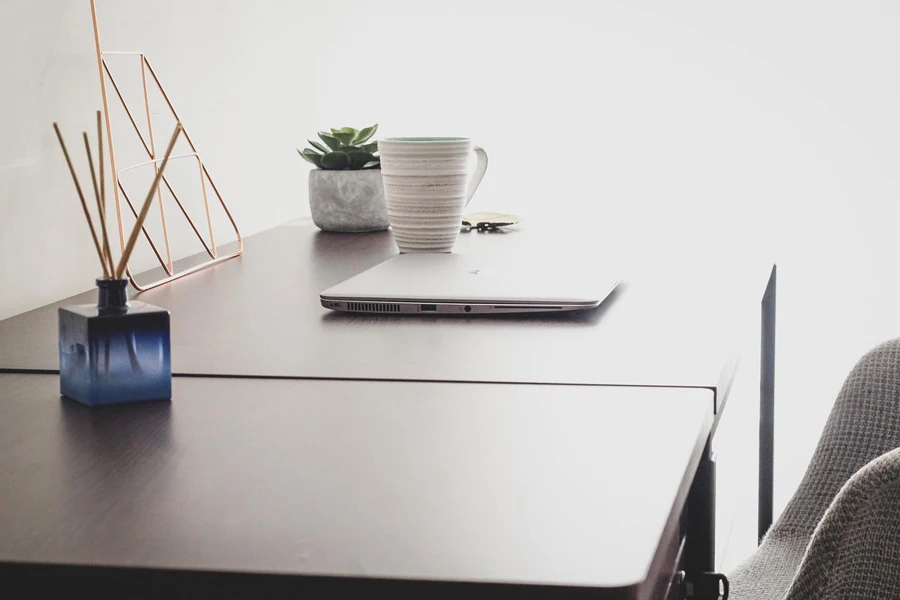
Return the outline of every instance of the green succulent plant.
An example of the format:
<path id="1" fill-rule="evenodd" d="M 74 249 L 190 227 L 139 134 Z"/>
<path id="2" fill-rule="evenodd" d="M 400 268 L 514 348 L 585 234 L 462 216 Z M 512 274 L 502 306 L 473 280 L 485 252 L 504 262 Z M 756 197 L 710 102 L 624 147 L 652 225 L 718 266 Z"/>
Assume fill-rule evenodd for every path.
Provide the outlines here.
<path id="1" fill-rule="evenodd" d="M 359 130 L 349 127 L 345 127 L 338 129 L 332 129 L 328 132 L 319 132 L 318 136 L 324 144 L 313 140 L 308 140 L 312 148 L 298 149 L 298 153 L 306 160 L 318 168 L 325 170 L 354 170 L 380 168 L 380 160 L 377 154 L 377 142 L 368 142 L 377 130 L 378 124 Z"/>

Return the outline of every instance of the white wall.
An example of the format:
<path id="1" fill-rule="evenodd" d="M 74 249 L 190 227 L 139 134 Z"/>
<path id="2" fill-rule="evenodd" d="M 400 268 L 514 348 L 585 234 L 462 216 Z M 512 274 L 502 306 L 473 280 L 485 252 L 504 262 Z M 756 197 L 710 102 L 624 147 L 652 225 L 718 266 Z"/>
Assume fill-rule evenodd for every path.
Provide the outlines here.
<path id="1" fill-rule="evenodd" d="M 900 332 L 900 290 L 897 285 L 900 172 L 900 78 L 898 74 L 900 4 L 889 2 L 546 2 L 363 0 L 267 2 L 98 0 L 106 49 L 144 49 L 157 69 L 246 235 L 306 213 L 305 165 L 292 150 L 321 127 L 381 123 L 383 134 L 470 134 L 489 150 L 492 165 L 477 198 L 481 207 L 515 211 L 532 220 L 574 209 L 638 243 L 668 251 L 673 244 L 750 252 L 763 242 L 780 263 L 777 505 L 782 506 L 798 481 L 832 400 L 847 370 L 866 347 Z M 4 0 L 0 10 L 0 319 L 90 287 L 96 261 L 49 123 L 59 119 L 74 144 L 76 131 L 89 126 L 99 98 L 87 0 Z"/>

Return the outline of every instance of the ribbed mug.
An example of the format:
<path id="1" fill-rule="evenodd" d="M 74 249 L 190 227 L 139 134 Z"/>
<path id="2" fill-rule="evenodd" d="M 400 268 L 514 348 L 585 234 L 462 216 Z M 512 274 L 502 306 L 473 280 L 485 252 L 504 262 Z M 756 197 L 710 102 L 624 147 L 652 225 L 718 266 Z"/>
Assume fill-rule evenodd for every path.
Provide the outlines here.
<path id="1" fill-rule="evenodd" d="M 464 208 L 471 200 L 486 171 L 488 154 L 469 139 L 461 137 L 403 137 L 385 139 L 378 142 L 385 197 L 393 236 L 401 252 L 451 252 L 459 235 Z M 478 159 L 474 165 L 471 159 L 473 152 Z"/>

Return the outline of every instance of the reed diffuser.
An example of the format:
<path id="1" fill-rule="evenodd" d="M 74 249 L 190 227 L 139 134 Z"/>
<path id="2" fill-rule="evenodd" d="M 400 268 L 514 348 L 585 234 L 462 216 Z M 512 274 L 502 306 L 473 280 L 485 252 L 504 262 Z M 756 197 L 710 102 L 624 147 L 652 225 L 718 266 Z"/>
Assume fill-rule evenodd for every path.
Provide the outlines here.
<path id="1" fill-rule="evenodd" d="M 128 298 L 128 279 L 124 277 L 125 269 L 151 206 L 165 168 L 182 128 L 178 122 L 162 159 L 154 160 L 156 174 L 118 261 L 113 260 L 107 228 L 102 121 L 102 114 L 97 111 L 98 156 L 96 172 L 88 134 L 82 133 L 97 208 L 98 232 L 58 124 L 52 123 L 76 189 L 91 236 L 101 264 L 102 276 L 97 279 L 98 303 L 59 308 L 60 387 L 62 395 L 87 405 L 102 405 L 171 398 L 171 372 L 169 314 L 167 310 L 142 302 L 130 302 Z"/>

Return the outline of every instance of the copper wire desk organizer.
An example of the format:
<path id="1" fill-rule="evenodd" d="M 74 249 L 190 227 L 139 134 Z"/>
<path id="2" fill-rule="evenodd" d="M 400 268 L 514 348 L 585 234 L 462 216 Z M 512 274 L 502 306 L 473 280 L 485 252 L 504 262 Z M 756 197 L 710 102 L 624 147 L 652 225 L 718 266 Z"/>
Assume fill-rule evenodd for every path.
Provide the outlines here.
<path id="1" fill-rule="evenodd" d="M 148 91 L 148 78 L 156 88 L 175 121 L 183 123 L 176 112 L 172 103 L 146 56 L 141 52 L 104 52 L 101 48 L 99 28 L 95 0 L 90 0 L 92 21 L 110 163 L 120 243 L 124 250 L 125 240 L 123 220 L 123 202 L 137 219 L 138 213 L 120 180 L 120 175 L 126 171 L 150 165 L 157 171 L 159 160 L 155 144 Z M 208 260 L 176 272 L 169 241 L 168 228 L 161 187 L 157 191 L 157 202 L 161 218 L 162 241 L 164 247 L 165 259 L 145 226 L 142 232 L 166 276 L 150 283 L 139 283 L 127 266 L 125 272 L 132 285 L 139 291 L 150 289 L 238 256 L 243 252 L 243 240 L 235 221 L 198 153 L 187 130 L 183 128 L 182 133 L 190 149 L 190 153 L 172 156 L 170 160 L 183 159 L 196 159 L 209 237 L 208 244 L 164 173 L 161 180 L 208 255 Z M 106 82 L 107 77 L 147 155 L 148 160 L 117 169 Z M 145 139 L 106 61 L 106 56 L 133 56 L 138 58 L 140 64 L 144 113 L 146 120 L 149 139 Z M 237 250 L 220 256 L 215 240 L 215 233 L 210 211 L 209 189 L 222 208 L 236 235 Z"/>

